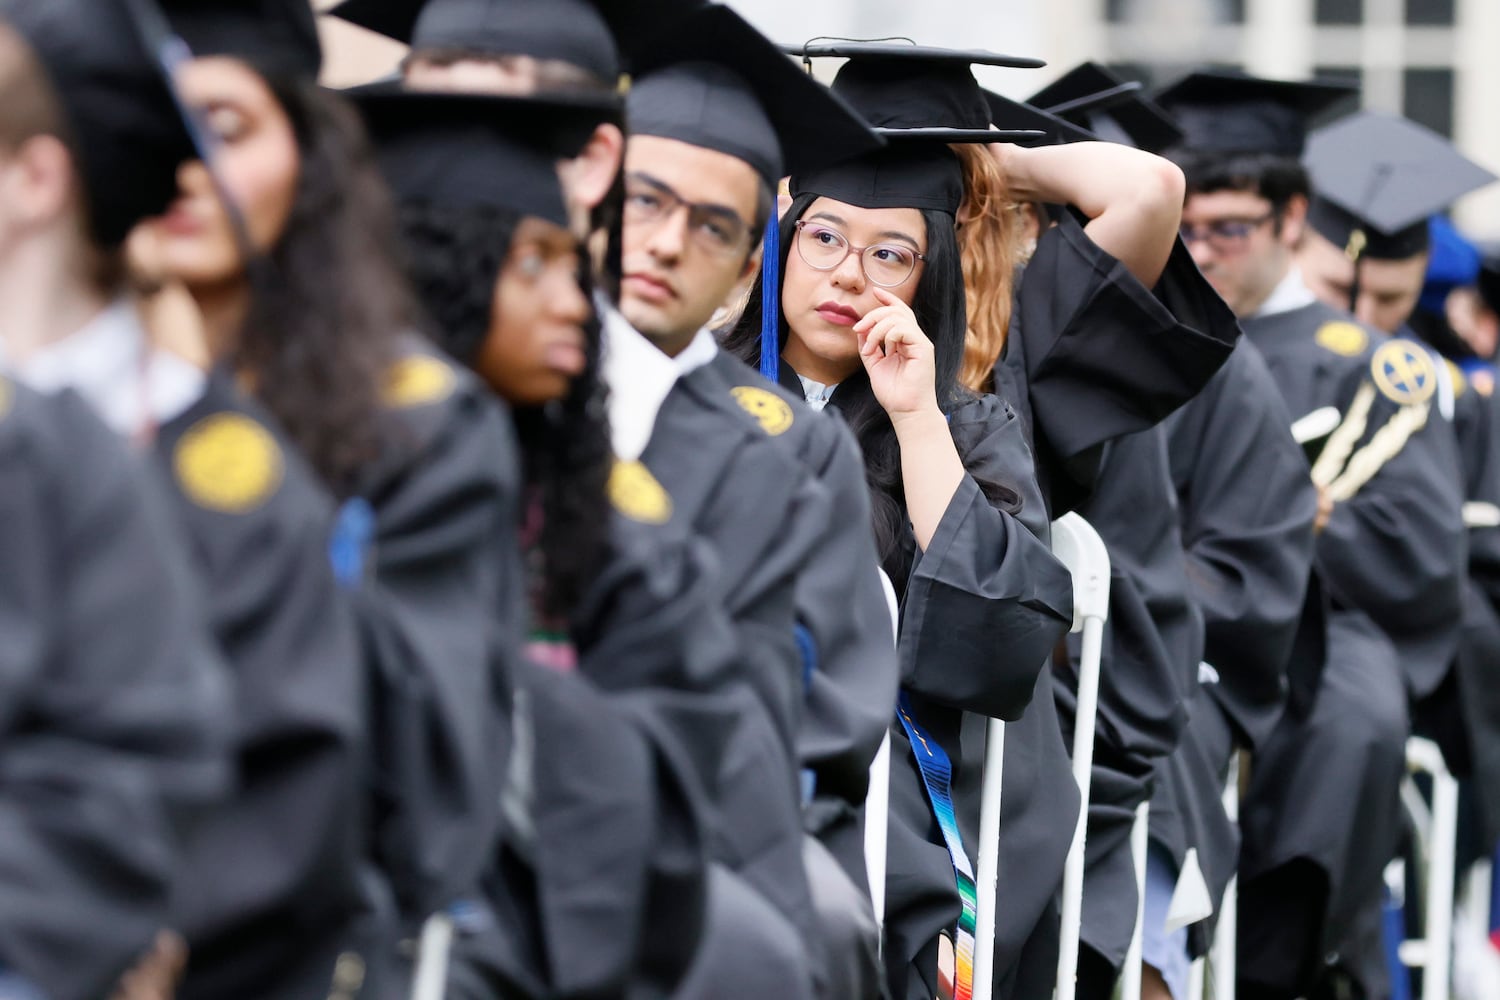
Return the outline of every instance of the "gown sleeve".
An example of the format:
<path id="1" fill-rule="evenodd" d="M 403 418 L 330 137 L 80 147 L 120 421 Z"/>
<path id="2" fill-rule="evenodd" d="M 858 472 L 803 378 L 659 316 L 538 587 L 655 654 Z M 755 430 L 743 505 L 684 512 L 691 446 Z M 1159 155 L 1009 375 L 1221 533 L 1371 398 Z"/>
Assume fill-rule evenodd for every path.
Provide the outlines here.
<path id="1" fill-rule="evenodd" d="M 214 633 L 231 671 L 234 694 L 233 740 L 237 783 L 231 798 L 194 827 L 174 897 L 174 927 L 186 936 L 193 956 L 180 996 L 218 996 L 241 990 L 267 996 L 324 985 L 362 905 L 361 863 L 364 856 L 365 676 L 352 607 L 334 578 L 328 556 L 334 506 L 309 469 L 226 380 L 215 378 L 203 399 L 157 435 L 156 464 L 172 497 L 180 533 L 187 542 Z M 194 452 L 229 427 L 258 428 L 267 447 L 258 459 L 275 462 L 279 474 L 266 495 L 240 509 L 213 504 L 196 495 L 191 470 Z M 286 935 L 288 923 L 310 928 L 304 935 Z M 254 452 L 241 456 L 248 471 L 258 458 Z"/>
<path id="2" fill-rule="evenodd" d="M 927 550 L 915 555 L 903 601 L 899 649 L 905 687 L 933 702 L 1005 720 L 1017 719 L 1030 701 L 1039 671 L 1072 622 L 1072 580 L 1067 570 L 1050 552 L 1047 520 L 1017 416 L 996 397 L 986 396 L 954 412 L 949 425 L 968 473 L 953 497 Z M 1015 513 L 992 501 L 980 484 L 1007 487 L 1021 503 Z"/>
<path id="3" fill-rule="evenodd" d="M 403 914 L 420 918 L 472 884 L 499 826 L 498 789 L 508 738 L 509 674 L 520 641 L 524 588 L 517 537 L 520 494 L 519 453 L 509 421 L 485 390 L 449 361 L 419 353 L 407 360 L 429 373 L 405 381 L 425 393 L 404 394 L 392 409 L 392 450 L 373 471 L 363 493 L 374 512 L 373 574 L 358 591 L 361 625 L 373 670 L 378 783 L 383 793 L 376 819 L 377 853 L 392 878 Z"/>
<path id="4" fill-rule="evenodd" d="M 103 996 L 167 923 L 169 895 L 184 817 L 220 795 L 228 777 L 221 734 L 228 723 L 228 685 L 159 495 L 113 434 L 72 394 L 46 399 L 0 382 L 6 414 L 0 421 L 0 556 L 6 569 L 0 581 L 0 850 L 0 965 L 26 978 L 55 1000 L 82 1000 Z"/>
<path id="5" fill-rule="evenodd" d="M 1200 396 L 1172 415 L 1167 422 L 1169 457 L 1179 503 L 1190 590 L 1205 620 L 1205 659 L 1218 673 L 1242 727 L 1253 717 L 1278 714 L 1285 694 L 1286 670 L 1301 616 L 1311 566 L 1316 496 L 1304 454 L 1290 434 L 1291 416 L 1266 366 L 1253 344 L 1242 343 Z"/>
<path id="6" fill-rule="evenodd" d="M 1043 461 L 1056 463 L 1071 476 L 1052 477 L 1057 514 L 1070 510 L 1091 485 L 1091 472 L 1097 472 L 1097 449 L 1107 441 L 1151 427 L 1196 394 L 1227 359 L 1240 334 L 1236 318 L 1202 276 L 1182 242 L 1177 241 L 1161 278 L 1152 290 L 1140 283 L 1123 265 L 1092 241 L 1071 212 L 1059 210 L 1021 275 L 1010 335 L 1022 339 L 1037 451 Z"/>

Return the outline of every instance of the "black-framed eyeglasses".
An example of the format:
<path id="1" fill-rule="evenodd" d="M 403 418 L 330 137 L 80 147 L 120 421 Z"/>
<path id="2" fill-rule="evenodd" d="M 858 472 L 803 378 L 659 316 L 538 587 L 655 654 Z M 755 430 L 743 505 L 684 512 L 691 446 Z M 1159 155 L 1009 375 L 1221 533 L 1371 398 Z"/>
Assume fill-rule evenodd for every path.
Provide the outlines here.
<path id="1" fill-rule="evenodd" d="M 911 277 L 918 261 L 926 261 L 926 256 L 911 248 L 896 244 L 876 244 L 865 247 L 855 247 L 843 233 L 829 226 L 807 220 L 796 222 L 798 254 L 808 266 L 821 271 L 837 269 L 852 252 L 858 254 L 866 278 L 875 285 L 887 288 L 899 286 Z"/>
<path id="2" fill-rule="evenodd" d="M 751 225 L 733 210 L 719 205 L 689 202 L 668 186 L 644 174 L 635 173 L 626 175 L 624 221 L 628 224 L 651 226 L 662 224 L 683 208 L 687 212 L 689 240 L 703 251 L 718 255 L 726 255 L 743 252 L 748 245 Z"/>
<path id="3" fill-rule="evenodd" d="M 1250 236 L 1258 229 L 1274 219 L 1278 213 L 1273 209 L 1256 218 L 1226 218 L 1198 224 L 1183 223 L 1180 227 L 1180 234 L 1184 243 L 1206 242 L 1218 252 L 1232 252 L 1243 249 Z"/>

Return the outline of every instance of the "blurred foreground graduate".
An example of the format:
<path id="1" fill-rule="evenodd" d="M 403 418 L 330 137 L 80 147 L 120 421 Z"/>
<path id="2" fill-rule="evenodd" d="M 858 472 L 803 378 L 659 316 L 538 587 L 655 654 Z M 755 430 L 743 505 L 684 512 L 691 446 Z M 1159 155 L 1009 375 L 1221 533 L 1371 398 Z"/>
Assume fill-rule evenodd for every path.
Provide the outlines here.
<path id="1" fill-rule="evenodd" d="M 358 616 L 367 674 L 371 757 L 368 847 L 384 876 L 366 882 L 373 923 L 396 922 L 404 935 L 473 884 L 496 832 L 510 712 L 507 673 L 521 637 L 522 578 L 513 527 L 521 498 L 514 433 L 482 385 L 413 333 L 397 265 L 386 197 L 354 111 L 314 83 L 321 55 L 310 9 L 294 0 L 252 0 L 224 5 L 173 0 L 168 17 L 196 56 L 176 73 L 179 90 L 211 136 L 215 173 L 199 162 L 181 172 L 178 200 L 149 231 L 162 277 L 184 287 L 201 313 L 216 361 L 251 389 L 341 507 L 335 549 Z"/>
<path id="2" fill-rule="evenodd" d="M 178 320 L 148 335 L 118 289 L 82 283 L 75 298 L 99 311 L 92 322 L 16 357 L 18 375 L 40 388 L 74 387 L 124 437 L 152 451 L 204 597 L 210 624 L 234 676 L 235 786 L 230 800 L 207 816 L 189 841 L 170 926 L 184 937 L 191 956 L 181 994 L 188 997 L 236 991 L 292 996 L 326 995 L 339 968 L 361 963 L 365 880 L 369 877 L 365 841 L 366 684 L 355 620 L 328 559 L 336 512 L 333 499 L 261 407 L 247 398 L 223 368 L 206 374 L 197 365 L 208 353 L 197 329 Z M 81 147 L 127 150 L 135 184 L 104 187 L 93 202 L 122 217 L 160 210 L 175 189 L 179 163 L 192 155 L 178 108 L 159 78 L 154 112 L 175 147 L 127 129 L 130 121 L 117 114 L 75 122 Z M 118 249 L 97 237 L 93 251 L 103 259 L 118 257 Z M 149 209 L 134 207 L 140 191 L 159 192 Z M 142 56 L 142 73 L 161 72 Z"/>
<path id="3" fill-rule="evenodd" d="M 180 946 L 161 941 L 191 819 L 229 784 L 223 732 L 229 721 L 228 687 L 165 496 L 85 399 L 71 392 L 40 396 L 7 377 L 0 379 L 0 551 L 6 568 L 0 597 L 6 640 L 0 658 L 0 887 L 0 992 L 15 998 L 85 999 L 106 995 L 155 941 L 167 984 L 180 960 Z M 169 99 L 122 4 L 0 5 L 0 71 L 8 98 L 0 120 L 5 188 L 0 264 L 5 329 L 0 348 L 7 365 L 62 341 L 99 316 L 112 292 L 98 276 L 119 273 L 119 246 L 135 219 L 166 204 L 176 163 L 190 151 Z M 118 189 L 120 175 L 137 182 Z"/>
<path id="4" fill-rule="evenodd" d="M 753 989 L 757 963 L 778 963 L 763 930 L 780 919 L 733 876 L 707 867 L 707 831 L 725 738 L 750 695 L 734 682 L 732 637 L 724 613 L 713 604 L 713 557 L 696 538 L 665 539 L 640 520 L 642 499 L 611 515 L 608 486 L 612 459 L 598 373 L 598 339 L 586 332 L 591 306 L 580 285 L 581 246 L 567 224 L 554 158 L 571 154 L 606 106 L 514 98 L 414 93 L 382 86 L 356 94 L 397 197 L 409 268 L 437 340 L 509 404 L 523 451 L 528 499 L 525 520 L 515 526 L 527 550 L 533 659 L 518 667 L 517 728 L 533 751 L 513 758 L 506 787 L 507 826 L 481 883 L 494 925 L 465 934 L 454 973 L 454 996 L 600 996 L 642 990 L 674 995 L 688 969 L 712 946 L 745 964 L 715 971 Z"/>
<path id="5" fill-rule="evenodd" d="M 1308 181 L 1300 162 L 1307 118 L 1347 95 L 1347 88 L 1203 73 L 1175 85 L 1159 98 L 1189 134 L 1180 161 L 1189 180 L 1184 229 L 1205 274 L 1240 316 L 1249 341 L 1261 350 L 1295 420 L 1332 406 L 1343 420 L 1318 448 L 1312 475 L 1320 493 L 1314 568 L 1305 615 L 1326 615 L 1321 656 L 1316 642 L 1293 652 L 1288 710 L 1259 748 L 1241 816 L 1239 963 L 1241 994 L 1252 997 L 1294 997 L 1311 989 L 1329 974 L 1324 957 L 1346 947 L 1360 917 L 1379 901 L 1382 869 L 1395 847 L 1400 825 L 1399 789 L 1408 725 L 1407 699 L 1429 692 L 1446 671 L 1457 647 L 1464 554 L 1456 453 L 1450 429 L 1433 410 L 1438 374 L 1426 351 L 1408 342 L 1387 340 L 1316 300 L 1291 260 L 1306 221 Z M 1378 993 L 1385 973 L 1355 960 L 1337 972 Z"/>
<path id="6" fill-rule="evenodd" d="M 863 446 L 877 551 L 903 602 L 900 645 L 903 689 L 894 730 L 885 958 L 891 993 L 902 998 L 969 989 L 973 975 L 975 807 L 955 794 L 968 775 L 965 731 L 969 712 L 1015 718 L 1032 694 L 1038 672 L 1071 615 L 1071 581 L 1046 547 L 1047 521 L 1016 412 L 995 397 L 974 395 L 956 384 L 964 337 L 964 293 L 953 220 L 962 197 L 962 173 L 948 136 L 916 138 L 885 129 L 892 147 L 832 167 L 792 173 L 793 203 L 781 222 L 780 296 L 768 296 L 769 316 L 756 293 L 727 343 L 748 362 L 766 364 L 813 406 L 834 409 L 849 423 Z M 858 57 L 841 72 L 835 93 L 866 67 Z M 970 131 L 956 141 L 985 141 L 991 133 Z M 970 55 L 950 54 L 966 77 Z"/>

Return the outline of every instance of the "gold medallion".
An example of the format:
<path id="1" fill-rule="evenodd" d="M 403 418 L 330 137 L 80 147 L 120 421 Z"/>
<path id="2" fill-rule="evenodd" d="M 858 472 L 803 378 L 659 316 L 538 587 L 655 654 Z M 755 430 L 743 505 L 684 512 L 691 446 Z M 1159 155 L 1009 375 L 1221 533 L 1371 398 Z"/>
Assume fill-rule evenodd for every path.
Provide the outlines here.
<path id="1" fill-rule="evenodd" d="M 665 524 L 671 519 L 673 508 L 670 496 L 642 462 L 636 461 L 617 461 L 612 469 L 607 488 L 612 503 L 620 513 L 633 520 L 648 524 Z"/>
<path id="2" fill-rule="evenodd" d="M 175 473 L 185 496 L 203 508 L 229 514 L 243 514 L 258 508 L 277 491 L 283 477 L 283 458 L 279 445 L 267 429 L 249 417 L 234 412 L 223 412 L 204 418 L 186 432 L 176 446 L 173 462 Z"/>
<path id="3" fill-rule="evenodd" d="M 736 402 L 759 423 L 762 429 L 770 436 L 778 436 L 790 429 L 794 421 L 794 414 L 791 406 L 784 400 L 770 391 L 750 386 L 740 386 L 731 390 Z"/>

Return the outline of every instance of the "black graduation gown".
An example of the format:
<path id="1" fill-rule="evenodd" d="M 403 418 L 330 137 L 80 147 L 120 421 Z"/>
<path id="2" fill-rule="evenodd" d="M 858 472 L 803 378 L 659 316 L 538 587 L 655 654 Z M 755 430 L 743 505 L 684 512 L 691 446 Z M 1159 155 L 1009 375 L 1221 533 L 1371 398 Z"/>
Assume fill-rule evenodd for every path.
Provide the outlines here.
<path id="1" fill-rule="evenodd" d="M 1367 486 L 1347 503 L 1338 504 L 1315 549 L 1319 580 L 1336 608 L 1356 609 L 1371 616 L 1396 645 L 1409 691 L 1415 698 L 1431 693 L 1447 672 L 1456 652 L 1466 540 L 1461 520 L 1460 467 L 1452 426 L 1439 416 L 1435 404 L 1429 421 Z M 1346 412 L 1360 384 L 1370 381 L 1373 352 L 1385 341 L 1379 334 L 1367 333 L 1368 344 L 1323 337 L 1349 353 L 1321 346 L 1317 334 L 1329 324 L 1350 322 L 1340 311 L 1318 303 L 1284 313 L 1244 320 L 1246 335 L 1261 351 L 1295 420 L 1325 405 Z M 1384 426 L 1399 406 L 1378 392 L 1364 440 Z"/>
<path id="2" fill-rule="evenodd" d="M 498 926 L 461 943 L 456 996 L 488 996 L 502 986 L 515 996 L 612 996 L 637 990 L 660 996 L 675 989 L 693 960 L 708 906 L 707 869 L 708 803 L 741 700 L 733 696 L 734 636 L 722 611 L 711 603 L 717 562 L 708 546 L 694 538 L 681 545 L 650 536 L 622 517 L 616 521 L 616 552 L 575 615 L 580 670 L 566 674 L 522 660 L 517 675 L 515 750 L 507 770 L 505 838 L 483 883 L 484 899 L 494 910 Z"/>
<path id="3" fill-rule="evenodd" d="M 1189 594 L 1176 495 L 1171 481 L 1164 428 L 1155 427 L 1109 443 L 1094 495 L 1078 512 L 1101 534 L 1111 557 L 1110 606 L 1103 642 L 1094 756 L 1089 798 L 1082 942 L 1117 969 L 1128 946 L 1134 923 L 1136 884 L 1128 840 L 1136 807 L 1150 797 L 1155 766 L 1174 749 L 1187 719 L 1187 703 L 1195 691 L 1202 650 L 1202 619 Z M 1070 668 L 1055 675 L 1058 709 L 1070 746 L 1076 699 L 1077 636 L 1069 640 Z"/>
<path id="4" fill-rule="evenodd" d="M 812 637 L 816 661 L 806 696 L 798 739 L 799 764 L 813 775 L 815 796 L 807 806 L 807 826 L 834 854 L 856 885 L 867 886 L 860 818 L 868 785 L 868 770 L 889 725 L 898 685 L 897 659 L 890 637 L 890 617 L 870 526 L 870 502 L 861 451 L 836 408 L 815 414 L 806 406 L 794 371 L 782 364 L 779 385 L 773 385 L 738 359 L 721 350 L 712 366 L 774 445 L 785 449 L 829 497 L 829 520 L 816 535 L 815 546 L 796 579 L 797 620 Z"/>
<path id="5" fill-rule="evenodd" d="M 986 395 L 961 405 L 950 414 L 950 430 L 969 475 L 960 485 L 926 551 L 918 552 L 911 534 L 887 565 L 901 596 L 900 658 L 903 688 L 918 724 L 947 751 L 953 767 L 952 796 L 970 865 L 976 864 L 985 716 L 1018 719 L 1037 689 L 1038 673 L 1072 620 L 1072 582 L 1067 570 L 1050 554 L 1048 516 L 1034 477 L 1032 460 L 1018 414 L 996 396 Z M 952 861 L 935 820 L 908 737 L 900 725 L 893 725 L 885 959 L 895 997 L 933 996 L 936 985 L 936 938 L 957 923 L 961 908 Z M 1016 514 L 992 504 L 976 480 L 1011 487 L 1022 499 Z"/>
<path id="6" fill-rule="evenodd" d="M 711 800 L 714 812 L 710 856 L 741 877 L 783 914 L 807 941 L 814 937 L 815 923 L 802 856 L 802 827 L 796 743 L 805 694 L 804 667 L 796 642 L 796 581 L 814 553 L 831 515 L 828 494 L 735 401 L 730 386 L 713 365 L 704 365 L 678 379 L 663 402 L 639 464 L 669 501 L 660 529 L 670 537 L 700 536 L 712 549 L 720 566 L 712 597 L 730 618 L 739 658 L 735 669 L 742 704 Z"/>
<path id="7" fill-rule="evenodd" d="M 1291 419 L 1264 361 L 1251 343 L 1242 343 L 1202 393 L 1170 417 L 1166 423 L 1171 474 L 1179 501 L 1191 594 L 1205 620 L 1205 660 L 1218 674 L 1217 682 L 1204 684 L 1189 704 L 1189 722 L 1175 751 L 1158 764 L 1150 816 L 1151 837 L 1181 867 L 1189 847 L 1194 849 L 1216 906 L 1237 864 L 1239 837 L 1221 806 L 1226 766 L 1235 744 L 1253 749 L 1274 727 L 1285 702 L 1286 668 L 1299 628 L 1311 567 L 1317 499 L 1304 453 L 1290 434 Z M 1193 926 L 1193 954 L 1201 954 L 1211 939 L 1213 920 Z"/>
<path id="8" fill-rule="evenodd" d="M 191 961 L 177 995 L 182 998 L 230 996 L 327 997 L 340 952 L 357 949 L 354 927 L 362 911 L 362 879 L 366 862 L 364 791 L 366 731 L 364 671 L 352 607 L 335 580 L 328 556 L 335 509 L 313 474 L 227 376 L 215 376 L 200 400 L 158 432 L 153 453 L 216 638 L 233 676 L 236 782 L 231 797 L 201 823 L 188 841 L 175 896 L 173 926 L 187 938 Z"/>
<path id="9" fill-rule="evenodd" d="M 387 416 L 391 423 L 386 452 L 365 471 L 358 491 L 375 515 L 368 576 L 355 595 L 371 673 L 377 802 L 374 815 L 376 854 L 394 889 L 398 912 L 410 928 L 475 884 L 499 829 L 499 805 L 510 718 L 508 674 L 523 634 L 524 582 L 516 533 L 520 496 L 519 453 L 509 421 L 490 393 L 471 374 L 425 345 L 413 343 L 390 375 Z"/>
<path id="10" fill-rule="evenodd" d="M 0 378 L 0 564 L 0 612 L 5 640 L 0 646 L 0 882 L 0 966 L 31 981 L 53 1000 L 90 1000 L 105 995 L 169 922 L 169 892 L 179 861 L 178 840 L 186 813 L 212 803 L 227 783 L 228 680 L 207 629 L 163 499 L 114 434 L 71 392 L 45 398 Z"/>
<path id="11" fill-rule="evenodd" d="M 1350 501 L 1336 504 L 1328 526 L 1316 540 L 1310 601 L 1321 595 L 1328 601 L 1324 649 L 1294 650 L 1289 675 L 1316 678 L 1310 705 L 1295 695 L 1277 727 L 1259 748 L 1241 814 L 1241 969 L 1280 988 L 1305 989 L 1307 969 L 1340 940 L 1378 889 L 1380 872 L 1396 847 L 1401 820 L 1397 793 L 1408 729 L 1407 698 L 1431 691 L 1447 672 L 1457 647 L 1465 542 L 1460 517 L 1460 486 L 1452 427 L 1434 411 L 1430 421 Z M 1247 337 L 1260 349 L 1294 419 L 1328 405 L 1346 412 L 1360 385 L 1372 379 L 1372 357 L 1384 338 L 1354 326 L 1336 309 L 1317 304 L 1244 322 Z M 1295 860 L 1312 867 L 1298 883 L 1312 888 L 1308 899 L 1289 902 L 1274 880 Z M 1364 441 L 1379 431 L 1399 407 L 1382 392 L 1376 394 Z"/>
<path id="12" fill-rule="evenodd" d="M 1240 335 L 1235 317 L 1203 277 L 1179 241 L 1157 286 L 1147 291 L 1119 263 L 1090 240 L 1072 215 L 1064 213 L 1039 241 L 1036 253 L 1021 275 L 1005 350 L 995 369 L 995 391 L 1019 411 L 1036 460 L 1037 477 L 1051 518 L 1075 509 L 1094 489 L 1105 442 L 1151 427 L 1200 390 L 1229 355 Z M 1000 863 L 1003 904 L 998 911 L 995 967 L 1005 996 L 1051 987 L 1056 969 L 1056 899 L 1079 802 L 1054 700 L 1038 698 L 1007 731 L 1007 765 L 1003 791 Z M 1048 664 L 1038 682 L 1038 692 L 1053 693 L 1053 668 Z"/>
<path id="13" fill-rule="evenodd" d="M 1500 842 L 1500 684 L 1495 683 L 1500 666 L 1500 527 L 1477 527 L 1468 529 L 1469 569 L 1465 591 L 1463 635 L 1457 665 L 1457 693 L 1467 738 L 1466 760 L 1476 794 L 1484 846 Z M 1455 426 L 1469 473 L 1466 500 L 1500 505 L 1500 408 L 1492 397 L 1480 393 L 1471 385 L 1458 398 Z"/>

